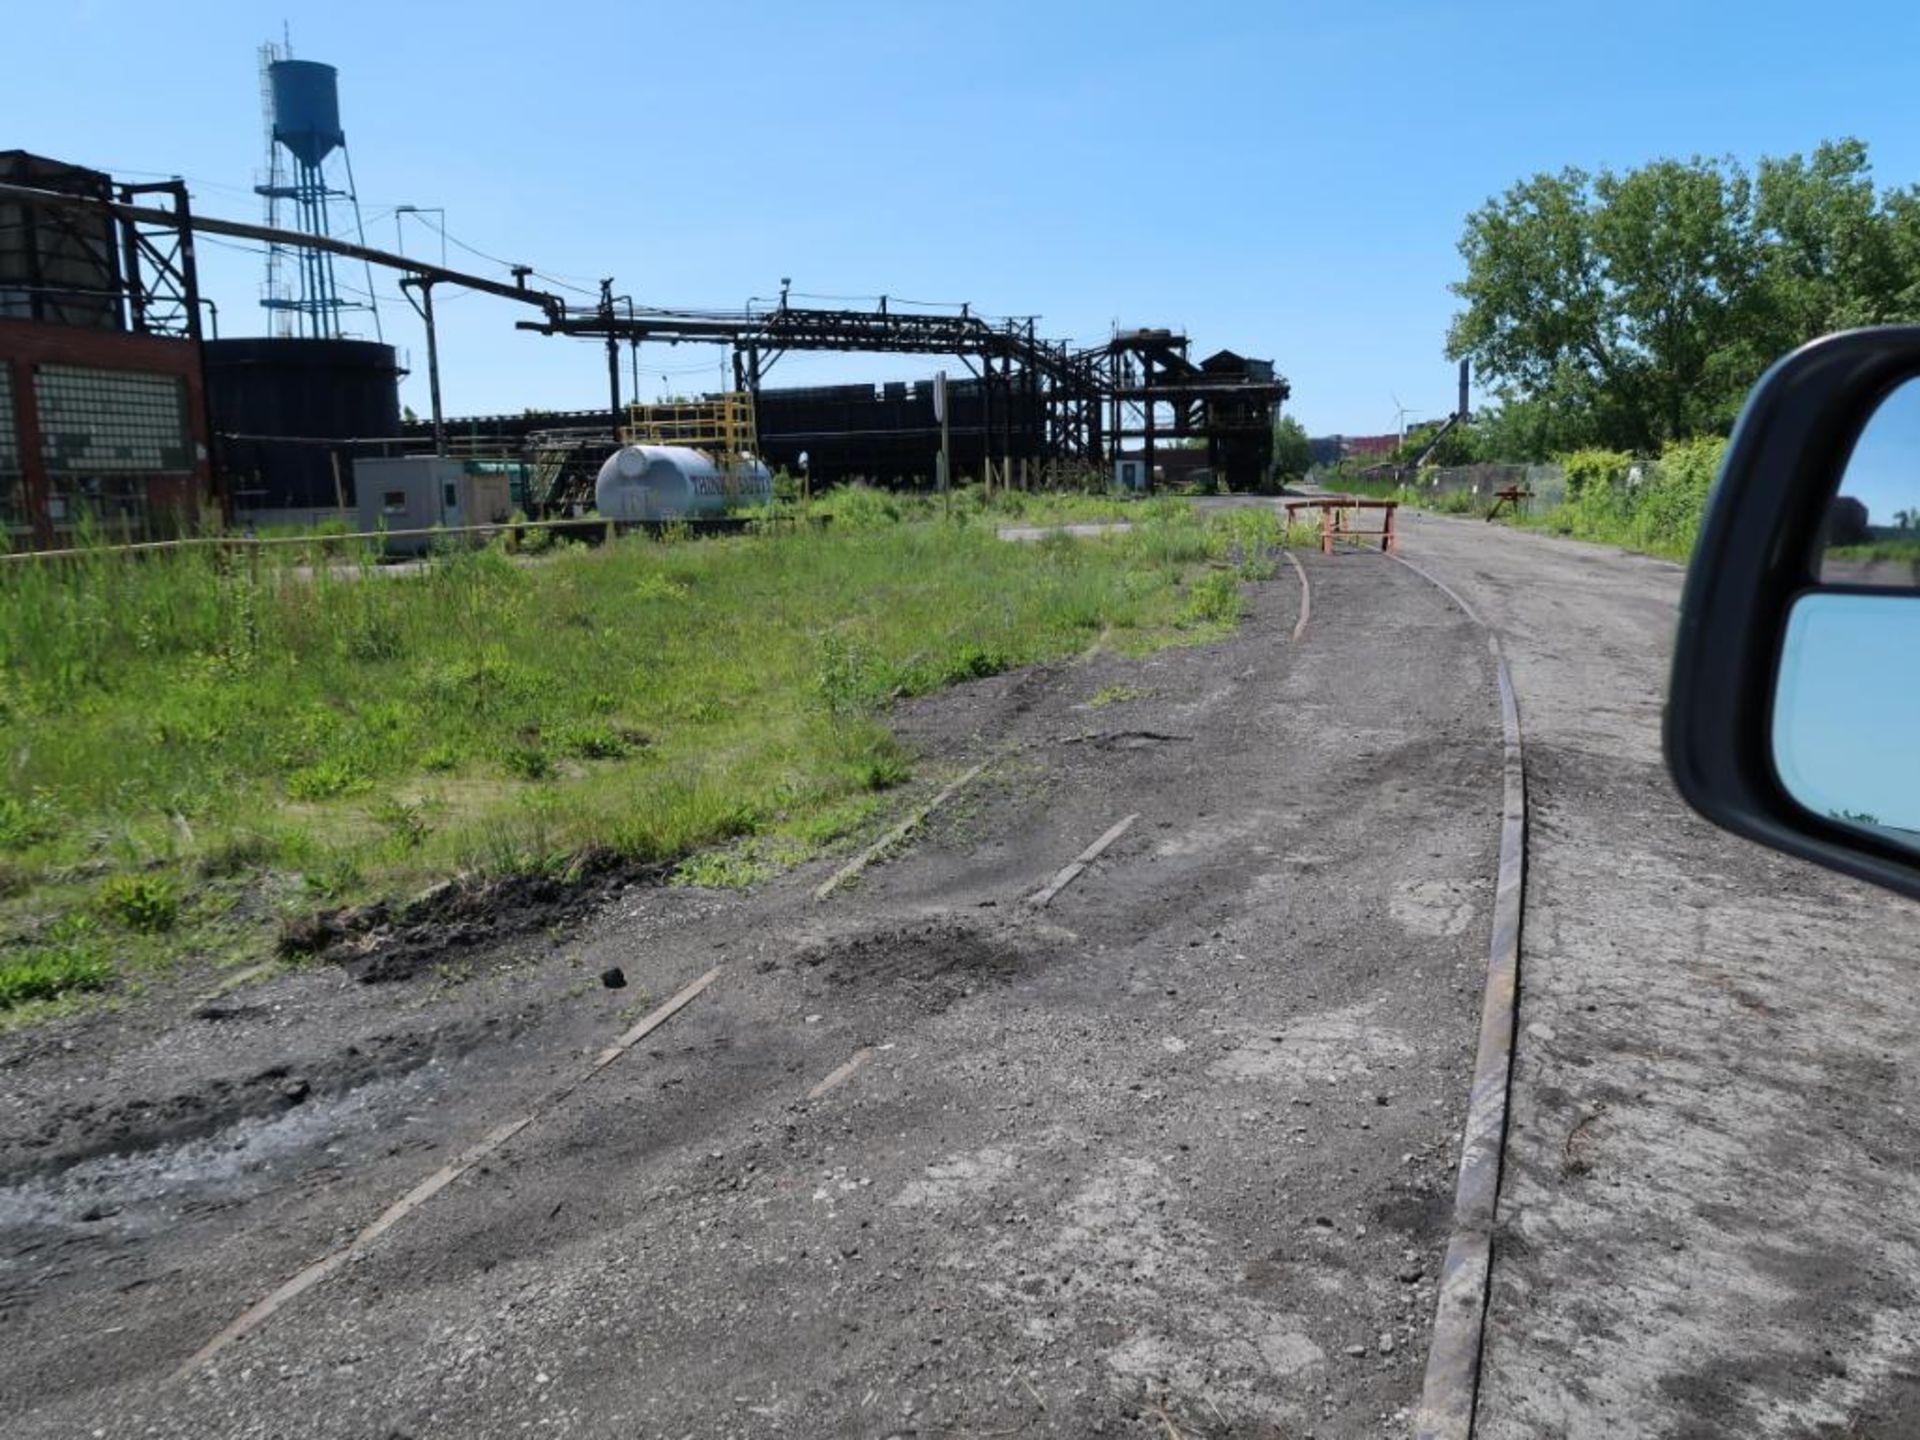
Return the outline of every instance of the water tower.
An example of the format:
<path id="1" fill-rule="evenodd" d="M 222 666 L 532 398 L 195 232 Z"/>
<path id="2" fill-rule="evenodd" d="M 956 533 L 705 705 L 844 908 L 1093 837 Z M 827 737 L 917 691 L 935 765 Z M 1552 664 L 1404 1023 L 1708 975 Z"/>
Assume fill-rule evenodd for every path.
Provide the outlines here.
<path id="1" fill-rule="evenodd" d="M 292 58 L 290 45 L 264 45 L 261 50 L 261 82 L 267 146 L 266 180 L 254 188 L 266 199 L 267 224 L 317 235 L 333 235 L 332 202 L 341 201 L 362 244 L 365 240 L 338 103 L 337 70 L 331 65 Z M 270 245 L 262 305 L 275 315 L 275 332 L 280 336 L 329 339 L 342 336 L 342 311 L 371 311 L 376 337 L 381 333 L 369 266 L 365 298 L 343 299 L 336 281 L 332 255 L 306 247 Z"/>

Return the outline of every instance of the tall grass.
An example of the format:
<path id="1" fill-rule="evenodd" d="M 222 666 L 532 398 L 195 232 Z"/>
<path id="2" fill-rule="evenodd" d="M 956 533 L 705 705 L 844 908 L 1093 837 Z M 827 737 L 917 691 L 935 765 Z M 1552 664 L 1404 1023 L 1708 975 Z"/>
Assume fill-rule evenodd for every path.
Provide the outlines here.
<path id="1" fill-rule="evenodd" d="M 1642 460 L 1621 452 L 1591 450 L 1572 453 L 1559 458 L 1566 477 L 1566 498 L 1562 505 L 1524 518 L 1524 522 L 1576 538 L 1610 544 L 1685 561 L 1695 545 L 1709 495 L 1727 444 L 1716 436 L 1670 444 L 1656 460 Z"/>
<path id="2" fill-rule="evenodd" d="M 836 486 L 813 499 L 814 512 L 830 516 L 839 528 L 869 529 L 910 520 L 947 519 L 996 523 L 1071 524 L 1140 519 L 1154 504 L 1187 507 L 1185 502 L 1169 496 L 1145 501 L 1122 493 L 1094 494 L 1060 491 L 1023 491 L 1001 488 L 989 493 L 980 485 L 957 486 L 950 496 L 924 492 L 891 491 L 859 485 Z"/>
<path id="3" fill-rule="evenodd" d="M 1656 459 L 1622 452 L 1586 449 L 1556 457 L 1565 479 L 1565 498 L 1558 504 L 1535 503 L 1524 508 L 1503 510 L 1502 518 L 1511 523 L 1679 560 L 1687 560 L 1696 541 L 1710 491 L 1724 455 L 1726 441 L 1715 436 L 1669 444 Z M 1325 477 L 1329 489 L 1383 498 L 1442 513 L 1486 513 L 1493 499 L 1462 490 L 1441 494 L 1420 486 L 1336 474 Z"/>
<path id="4" fill-rule="evenodd" d="M 639 861 L 669 860 L 734 836 L 797 837 L 816 845 L 872 815 L 871 797 L 912 777 L 912 761 L 883 723 L 890 699 L 1084 649 L 1095 636 L 1117 634 L 1143 649 L 1230 622 L 1239 609 L 1214 580 L 1190 587 L 1208 559 L 1246 558 L 1273 537 L 1209 531 L 1184 504 L 1133 507 L 1142 525 L 1109 541 L 1006 545 L 984 524 L 904 524 L 870 491 L 827 530 L 682 543 L 634 537 L 520 561 L 494 549 L 443 554 L 421 574 L 385 573 L 364 549 L 229 556 L 209 549 L 0 564 L 0 1007 L 103 984 L 102 953 L 159 961 L 181 953 L 256 951 L 278 912 L 402 889 L 454 872 L 550 871 L 588 847 L 610 847 Z M 55 926 L 83 914 L 111 943 L 58 938 Z"/>

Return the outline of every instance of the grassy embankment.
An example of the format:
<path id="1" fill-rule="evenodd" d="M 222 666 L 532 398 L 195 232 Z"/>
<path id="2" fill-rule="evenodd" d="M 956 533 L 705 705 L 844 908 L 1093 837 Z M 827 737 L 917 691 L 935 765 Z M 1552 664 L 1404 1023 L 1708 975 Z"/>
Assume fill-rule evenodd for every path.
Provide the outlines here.
<path id="1" fill-rule="evenodd" d="M 1140 527 L 1107 540 L 1004 544 L 977 521 L 900 523 L 932 507 L 864 495 L 829 499 L 838 519 L 828 530 L 681 543 L 635 537 L 519 561 L 497 550 L 451 553 L 417 576 L 382 575 L 368 553 L 293 547 L 227 559 L 209 551 L 0 563 L 0 1019 L 58 1010 L 182 960 L 234 966 L 266 955 L 286 918 L 346 901 L 409 893 L 443 876 L 562 872 L 596 849 L 644 862 L 679 862 L 685 879 L 740 882 L 876 827 L 915 765 L 883 723 L 889 700 L 1107 643 L 1133 652 L 1223 633 L 1240 615 L 1239 580 L 1269 572 L 1278 526 L 1258 514 L 1206 527 L 1181 503 L 1130 507 Z"/>
<path id="2" fill-rule="evenodd" d="M 1567 484 L 1563 503 L 1549 507 L 1530 506 L 1521 512 L 1503 508 L 1500 521 L 1682 561 L 1690 557 L 1704 513 L 1706 500 L 1724 454 L 1725 440 L 1711 437 L 1668 445 L 1657 459 L 1640 459 L 1621 451 L 1582 450 L 1558 457 Z M 1396 485 L 1334 474 L 1325 481 L 1327 488 L 1388 498 L 1440 513 L 1485 514 L 1492 499 L 1461 492 L 1439 495 L 1416 486 Z"/>

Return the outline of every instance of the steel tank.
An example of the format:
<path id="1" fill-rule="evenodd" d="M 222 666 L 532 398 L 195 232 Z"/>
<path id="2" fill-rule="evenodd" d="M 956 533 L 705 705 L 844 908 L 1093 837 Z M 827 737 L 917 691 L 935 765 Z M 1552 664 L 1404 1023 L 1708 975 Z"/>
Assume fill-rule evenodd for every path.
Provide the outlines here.
<path id="1" fill-rule="evenodd" d="M 602 516 L 617 521 L 647 521 L 720 516 L 735 508 L 767 505 L 772 497 L 772 473 L 758 460 L 744 459 L 722 466 L 705 452 L 678 446 L 628 445 L 611 455 L 600 468 L 595 485 L 595 505 Z"/>
<path id="2" fill-rule="evenodd" d="M 320 62 L 287 59 L 273 62 L 268 66 L 272 111 L 273 139 L 284 145 L 300 162 L 318 167 L 331 152 L 344 144 L 344 133 L 340 125 L 336 68 Z"/>
<path id="3" fill-rule="evenodd" d="M 365 441 L 399 438 L 401 427 L 396 355 L 392 346 L 364 341 L 293 338 L 236 338 L 204 343 L 205 376 L 218 442 L 218 453 L 239 510 L 272 512 L 332 509 L 342 499 L 352 506 L 352 461 L 383 452 Z M 363 441 L 358 445 L 326 443 L 347 440 Z"/>

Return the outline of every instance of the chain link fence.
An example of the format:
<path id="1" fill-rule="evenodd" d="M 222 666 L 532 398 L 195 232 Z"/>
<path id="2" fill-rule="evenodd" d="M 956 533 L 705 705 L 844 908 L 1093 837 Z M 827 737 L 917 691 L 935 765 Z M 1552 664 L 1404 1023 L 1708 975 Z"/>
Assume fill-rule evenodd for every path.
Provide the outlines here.
<path id="1" fill-rule="evenodd" d="M 1485 463 L 1450 467 L 1430 467 L 1420 472 L 1411 483 L 1417 491 L 1439 495 L 1468 493 L 1490 505 L 1497 491 L 1514 488 L 1533 492 L 1527 505 L 1536 512 L 1557 508 L 1564 501 L 1566 490 L 1565 472 L 1557 464 L 1515 464 Z"/>

